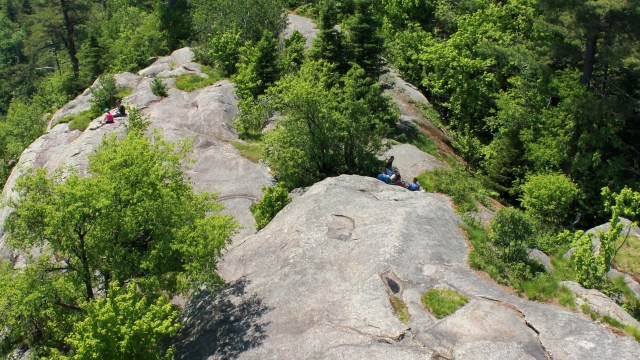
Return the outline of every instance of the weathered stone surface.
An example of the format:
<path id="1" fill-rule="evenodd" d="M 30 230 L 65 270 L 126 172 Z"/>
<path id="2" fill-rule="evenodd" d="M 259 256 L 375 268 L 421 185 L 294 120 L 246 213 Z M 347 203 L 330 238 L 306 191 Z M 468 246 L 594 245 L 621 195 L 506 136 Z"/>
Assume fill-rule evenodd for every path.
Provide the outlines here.
<path id="1" fill-rule="evenodd" d="M 288 14 L 288 21 L 287 26 L 283 32 L 282 36 L 285 38 L 289 38 L 296 30 L 300 32 L 305 36 L 306 40 L 305 46 L 307 49 L 311 48 L 313 40 L 314 40 L 319 30 L 316 26 L 310 19 L 300 16 L 293 14 Z"/>
<path id="2" fill-rule="evenodd" d="M 143 77 L 163 77 L 178 76 L 184 74 L 193 74 L 205 77 L 209 77 L 201 72 L 201 65 L 193 62 L 194 54 L 192 50 L 189 47 L 175 50 L 170 56 L 160 58 L 148 67 L 138 72 L 139 75 Z"/>
<path id="3" fill-rule="evenodd" d="M 634 326 L 640 329 L 640 322 L 633 318 L 610 298 L 596 289 L 585 289 L 577 283 L 572 281 L 563 281 L 559 284 L 566 287 L 574 294 L 576 304 L 579 308 L 582 304 L 586 304 L 594 311 L 595 311 L 601 315 L 607 315 L 619 321 L 624 324 Z"/>
<path id="4" fill-rule="evenodd" d="M 179 358 L 232 358 L 251 359 L 278 358 L 325 358 L 422 359 L 434 356 L 453 356 L 470 359 L 513 359 L 567 359 L 604 358 L 635 359 L 640 351 L 640 344 L 630 337 L 616 334 L 578 313 L 553 305 L 531 302 L 512 295 L 476 274 L 467 265 L 467 244 L 458 227 L 460 221 L 446 198 L 436 194 L 411 192 L 370 178 L 355 176 L 341 176 L 316 183 L 286 207 L 259 233 L 235 242 L 220 264 L 220 273 L 232 285 L 223 295 L 198 305 L 207 309 L 225 304 L 224 319 L 192 315 L 190 329 L 201 329 L 184 335 L 178 349 Z M 449 286 L 469 297 L 470 303 L 445 319 L 437 320 L 423 308 L 420 297 L 423 292 L 437 286 Z M 389 296 L 393 293 L 401 297 L 408 307 L 410 319 L 406 325 L 397 318 L 390 305 Z M 247 318 L 238 316 L 252 307 L 258 309 Z M 388 285 L 391 277 L 397 286 Z M 192 349 L 200 349 L 193 357 Z"/>
<path id="5" fill-rule="evenodd" d="M 542 265 L 545 269 L 547 271 L 553 271 L 554 268 L 551 262 L 549 257 L 543 252 L 537 249 L 527 249 L 527 253 L 530 260 L 536 261 Z"/>

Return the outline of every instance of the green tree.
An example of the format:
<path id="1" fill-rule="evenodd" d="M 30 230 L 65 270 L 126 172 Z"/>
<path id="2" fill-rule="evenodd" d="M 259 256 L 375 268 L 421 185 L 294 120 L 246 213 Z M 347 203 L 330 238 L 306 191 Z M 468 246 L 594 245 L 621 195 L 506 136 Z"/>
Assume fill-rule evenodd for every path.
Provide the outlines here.
<path id="1" fill-rule="evenodd" d="M 545 223 L 552 226 L 560 226 L 571 216 L 580 192 L 576 184 L 569 178 L 562 174 L 538 174 L 530 177 L 522 187 L 522 197 L 520 200 L 527 213 Z"/>
<path id="2" fill-rule="evenodd" d="M 145 138 L 142 131 L 135 127 L 120 141 L 114 136 L 105 139 L 98 151 L 90 158 L 89 169 L 90 177 L 79 177 L 72 173 L 63 179 L 61 171 L 49 178 L 42 169 L 26 175 L 17 182 L 16 189 L 21 196 L 11 205 L 15 210 L 6 222 L 5 227 L 9 233 L 9 243 L 23 254 L 35 247 L 45 254 L 57 254 L 54 261 L 42 261 L 29 267 L 40 266 L 38 281 L 52 291 L 43 293 L 36 287 L 25 289 L 24 297 L 44 297 L 55 313 L 60 308 L 77 309 L 98 298 L 96 289 L 111 297 L 111 284 L 121 285 L 134 277 L 140 290 L 146 295 L 184 291 L 202 286 L 214 287 L 221 282 L 215 271 L 218 257 L 236 230 L 237 224 L 231 216 L 219 214 L 223 206 L 215 202 L 216 194 L 195 194 L 190 183 L 185 181 L 181 166 L 190 147 L 190 142 L 183 142 L 177 146 L 164 140 L 158 135 L 151 141 Z M 64 329 L 57 332 L 47 332 L 46 336 L 60 342 L 70 333 Z M 28 327 L 29 318 L 17 318 L 14 322 Z M 30 338 L 33 343 L 39 338 Z"/>
<path id="3" fill-rule="evenodd" d="M 374 6 L 370 1 L 358 0 L 355 3 L 355 13 L 345 21 L 344 25 L 345 39 L 346 46 L 349 50 L 350 55 L 349 60 L 359 65 L 365 72 L 367 76 L 377 80 L 381 74 L 385 71 L 383 67 L 385 63 L 382 54 L 384 50 L 384 40 L 380 35 L 382 24 L 374 14 L 373 8 Z"/>
<path id="4" fill-rule="evenodd" d="M 344 173 L 368 174 L 373 171 L 377 153 L 382 149 L 381 141 L 387 130 L 386 124 L 381 120 L 381 116 L 370 110 L 376 106 L 367 100 L 374 98 L 361 85 L 367 84 L 363 69 L 356 68 L 342 80 L 344 90 L 339 87 L 339 79 L 334 74 L 332 65 L 324 61 L 311 61 L 305 63 L 296 74 L 288 74 L 265 94 L 271 101 L 274 111 L 278 111 L 284 116 L 276 124 L 276 128 L 265 136 L 266 158 L 274 172 L 288 188 L 309 185 L 328 176 L 333 176 Z"/>
<path id="5" fill-rule="evenodd" d="M 220 69 L 226 76 L 230 76 L 236 73 L 236 64 L 240 61 L 241 49 L 243 45 L 241 34 L 237 28 L 233 27 L 219 34 L 215 34 L 211 39 L 209 51 L 208 55 L 212 58 L 215 63 L 216 67 Z"/>
<path id="6" fill-rule="evenodd" d="M 278 36 L 286 26 L 286 10 L 284 1 L 278 0 L 192 0 L 193 22 L 196 37 L 202 42 L 208 42 L 212 35 L 224 33 L 226 28 L 235 28 L 241 33 L 243 42 L 258 42 L 265 31 Z"/>
<path id="7" fill-rule="evenodd" d="M 349 60 L 348 50 L 344 43 L 344 36 L 335 26 L 338 22 L 339 11 L 334 0 L 322 0 L 318 5 L 319 18 L 318 23 L 319 31 L 316 38 L 314 39 L 312 48 L 309 53 L 310 58 L 316 60 L 324 60 L 334 65 L 336 70 L 343 75 L 349 68 L 348 64 Z"/>
<path id="8" fill-rule="evenodd" d="M 509 207 L 500 210 L 490 222 L 491 233 L 490 237 L 492 241 L 498 248 L 502 249 L 502 255 L 504 259 L 511 262 L 523 260 L 526 256 L 526 249 L 533 235 L 533 224 L 526 214 L 519 210 Z"/>
<path id="9" fill-rule="evenodd" d="M 629 188 L 624 188 L 618 193 L 613 193 L 607 188 L 602 188 L 602 194 L 605 199 L 605 210 L 610 213 L 609 229 L 605 232 L 599 231 L 597 235 L 600 241 L 599 251 L 594 252 L 592 239 L 594 234 L 581 231 L 572 234 L 565 232 L 561 236 L 569 238 L 573 236 L 574 244 L 574 259 L 573 263 L 576 270 L 576 280 L 587 288 L 600 288 L 603 284 L 619 249 L 626 243 L 628 234 L 621 238 L 621 234 L 623 227 L 620 221 L 621 215 L 635 220 L 629 227 L 638 226 L 637 220 L 640 215 L 640 193 L 636 192 Z"/>
<path id="10" fill-rule="evenodd" d="M 280 77 L 281 72 L 280 65 L 277 39 L 271 34 L 266 31 L 255 45 L 249 45 L 244 49 L 244 53 L 238 65 L 238 72 L 233 78 L 237 88 L 237 93 L 240 100 L 252 100 L 261 94 Z"/>
<path id="11" fill-rule="evenodd" d="M 86 304 L 83 309 L 86 313 L 84 320 L 75 324 L 73 331 L 67 339 L 74 351 L 73 359 L 104 359 L 108 358 L 127 359 L 173 359 L 173 349 L 163 353 L 162 348 L 162 341 L 176 333 L 179 328 L 177 321 L 178 312 L 164 297 L 159 297 L 154 301 L 140 295 L 136 289 L 135 283 L 130 283 L 123 288 L 114 285 L 108 297 L 95 300 Z"/>

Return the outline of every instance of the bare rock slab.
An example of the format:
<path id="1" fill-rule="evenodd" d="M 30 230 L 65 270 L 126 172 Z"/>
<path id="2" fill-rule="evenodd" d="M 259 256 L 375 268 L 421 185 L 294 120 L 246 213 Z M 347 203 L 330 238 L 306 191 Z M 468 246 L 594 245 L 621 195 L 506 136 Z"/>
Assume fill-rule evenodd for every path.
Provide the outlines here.
<path id="1" fill-rule="evenodd" d="M 243 302 L 259 300 L 261 310 L 250 314 L 249 324 L 240 325 L 232 335 L 214 335 L 227 322 L 201 317 L 207 326 L 189 325 L 202 329 L 178 342 L 178 358 L 189 359 L 190 348 L 204 349 L 197 358 L 226 358 L 218 349 L 243 338 L 254 340 L 235 349 L 232 357 L 242 359 L 288 358 L 389 359 L 422 359 L 436 357 L 471 359 L 569 359 L 602 358 L 635 359 L 640 351 L 640 344 L 629 336 L 616 334 L 580 314 L 554 305 L 532 302 L 517 297 L 481 277 L 467 266 L 468 246 L 459 228 L 460 221 L 447 198 L 436 194 L 411 192 L 399 187 L 389 186 L 373 178 L 344 175 L 315 184 L 286 207 L 261 231 L 238 242 L 225 254 L 218 271 L 231 285 L 243 282 L 243 293 L 234 295 L 223 294 L 210 300 L 211 304 L 229 302 L 240 305 L 225 312 L 241 311 Z M 420 299 L 422 292 L 437 286 L 452 287 L 469 298 L 470 302 L 449 317 L 438 320 L 425 310 Z M 410 318 L 407 323 L 402 322 L 391 307 L 390 298 L 392 294 L 401 298 L 407 307 Z M 198 339 L 213 339 L 205 345 Z M 255 327 L 260 329 L 259 336 L 255 336 Z"/>

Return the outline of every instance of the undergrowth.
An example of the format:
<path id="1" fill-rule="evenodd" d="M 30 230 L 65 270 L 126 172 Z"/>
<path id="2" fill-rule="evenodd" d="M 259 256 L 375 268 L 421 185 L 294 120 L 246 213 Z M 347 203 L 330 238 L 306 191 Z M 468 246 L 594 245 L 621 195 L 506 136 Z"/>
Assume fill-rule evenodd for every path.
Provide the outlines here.
<path id="1" fill-rule="evenodd" d="M 258 142 L 254 143 L 246 142 L 235 141 L 231 143 L 240 153 L 244 157 L 255 163 L 258 163 L 260 159 L 264 158 L 264 151 L 262 143 Z"/>

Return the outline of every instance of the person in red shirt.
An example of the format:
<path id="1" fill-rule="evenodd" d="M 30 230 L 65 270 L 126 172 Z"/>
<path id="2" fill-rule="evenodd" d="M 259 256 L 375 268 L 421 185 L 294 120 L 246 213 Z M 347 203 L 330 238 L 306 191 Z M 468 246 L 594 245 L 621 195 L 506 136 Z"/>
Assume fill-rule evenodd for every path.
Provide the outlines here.
<path id="1" fill-rule="evenodd" d="M 108 108 L 105 108 L 105 115 L 101 123 L 102 125 L 107 124 L 114 123 L 114 118 L 113 114 L 111 114 Z"/>

